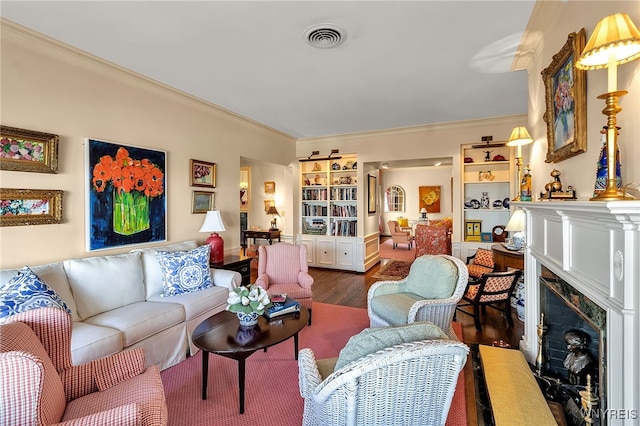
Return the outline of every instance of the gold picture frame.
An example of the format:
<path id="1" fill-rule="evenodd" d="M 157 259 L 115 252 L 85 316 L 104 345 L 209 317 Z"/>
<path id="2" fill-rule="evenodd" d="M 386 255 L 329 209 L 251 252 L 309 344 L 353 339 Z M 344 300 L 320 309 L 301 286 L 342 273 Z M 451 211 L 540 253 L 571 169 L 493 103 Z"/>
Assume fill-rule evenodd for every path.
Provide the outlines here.
<path id="1" fill-rule="evenodd" d="M 578 58 L 584 49 L 587 37 L 583 28 L 575 33 L 570 33 L 566 42 L 560 51 L 554 55 L 551 64 L 541 72 L 545 87 L 545 97 L 546 109 L 543 118 L 547 125 L 547 134 L 548 150 L 545 162 L 549 163 L 561 161 L 587 151 L 586 112 L 586 72 L 575 67 Z"/>
<path id="2" fill-rule="evenodd" d="M 57 173 L 58 167 L 58 145 L 59 139 L 58 135 L 5 126 L 0 126 L 0 170 L 46 173 Z"/>
<path id="3" fill-rule="evenodd" d="M 199 191 L 193 191 L 192 196 L 192 213 L 197 214 L 203 214 L 209 211 L 214 209 L 215 203 L 215 192 Z"/>
<path id="4" fill-rule="evenodd" d="M 213 163 L 192 159 L 190 161 L 190 186 L 216 188 L 216 163 Z"/>
<path id="5" fill-rule="evenodd" d="M 272 181 L 268 181 L 270 182 L 264 182 L 264 193 L 267 194 L 271 194 L 275 193 L 276 184 Z"/>
<path id="6" fill-rule="evenodd" d="M 0 189 L 0 226 L 15 226 L 26 225 L 55 224 L 62 223 L 62 204 L 63 190 L 57 190 L 15 189 Z"/>
<path id="7" fill-rule="evenodd" d="M 275 207 L 275 200 L 264 200 L 264 205 L 265 213 L 268 212 L 270 207 Z"/>

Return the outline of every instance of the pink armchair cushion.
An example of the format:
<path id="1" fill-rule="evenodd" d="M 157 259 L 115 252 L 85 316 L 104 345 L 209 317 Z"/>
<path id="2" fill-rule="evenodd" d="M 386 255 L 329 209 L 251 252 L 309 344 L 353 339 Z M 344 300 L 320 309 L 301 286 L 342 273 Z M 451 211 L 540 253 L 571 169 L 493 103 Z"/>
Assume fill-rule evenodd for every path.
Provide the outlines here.
<path id="1" fill-rule="evenodd" d="M 112 387 L 126 380 L 128 380 L 140 374 L 144 371 L 144 365 L 145 361 L 143 349 L 137 348 L 132 350 L 118 353 L 111 356 L 96 360 L 91 363 L 94 369 L 93 373 L 96 380 L 98 390 L 103 391 Z"/>
<path id="2" fill-rule="evenodd" d="M 0 406 L 6 407 L 1 410 L 0 424 L 31 424 L 38 423 L 47 425 L 57 423 L 62 419 L 66 404 L 64 388 L 60 377 L 38 337 L 28 325 L 20 322 L 11 322 L 0 326 L 0 344 L 2 387 Z M 21 394 L 12 396 L 18 389 L 22 390 Z M 28 405 L 22 398 L 23 394 L 29 401 Z M 42 409 L 34 410 L 35 405 L 40 405 Z"/>

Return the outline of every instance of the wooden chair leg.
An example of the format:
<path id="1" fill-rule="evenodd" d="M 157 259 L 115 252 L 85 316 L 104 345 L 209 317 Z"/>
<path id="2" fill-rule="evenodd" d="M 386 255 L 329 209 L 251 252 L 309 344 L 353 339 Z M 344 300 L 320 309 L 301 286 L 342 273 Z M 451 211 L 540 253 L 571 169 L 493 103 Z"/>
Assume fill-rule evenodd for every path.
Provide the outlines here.
<path id="1" fill-rule="evenodd" d="M 311 326 L 312 320 L 312 309 L 310 308 L 308 309 L 309 315 L 308 325 Z"/>
<path id="2" fill-rule="evenodd" d="M 474 304 L 474 321 L 475 327 L 477 331 L 481 331 L 480 314 L 480 308 L 479 304 Z"/>
<path id="3" fill-rule="evenodd" d="M 509 327 L 514 327 L 514 323 L 512 317 L 510 300 L 509 302 L 508 300 L 504 302 L 505 304 L 505 313 Z"/>

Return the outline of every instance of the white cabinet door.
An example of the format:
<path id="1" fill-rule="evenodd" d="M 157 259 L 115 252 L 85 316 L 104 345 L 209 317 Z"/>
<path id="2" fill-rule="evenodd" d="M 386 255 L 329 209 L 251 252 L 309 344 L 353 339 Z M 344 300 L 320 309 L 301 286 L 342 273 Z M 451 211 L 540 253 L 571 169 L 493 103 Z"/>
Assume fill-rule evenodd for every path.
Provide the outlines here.
<path id="1" fill-rule="evenodd" d="M 307 262 L 309 266 L 315 266 L 315 241 L 314 237 L 304 234 L 300 234 L 298 240 L 298 244 L 306 246 L 307 250 Z"/>
<path id="2" fill-rule="evenodd" d="M 328 238 L 317 238 L 316 243 L 315 258 L 317 266 L 330 268 L 335 267 L 335 238 L 332 237 Z"/>
<path id="3" fill-rule="evenodd" d="M 345 269 L 355 269 L 355 243 L 356 243 L 355 239 L 338 239 L 336 242 L 336 264 L 338 268 Z"/>

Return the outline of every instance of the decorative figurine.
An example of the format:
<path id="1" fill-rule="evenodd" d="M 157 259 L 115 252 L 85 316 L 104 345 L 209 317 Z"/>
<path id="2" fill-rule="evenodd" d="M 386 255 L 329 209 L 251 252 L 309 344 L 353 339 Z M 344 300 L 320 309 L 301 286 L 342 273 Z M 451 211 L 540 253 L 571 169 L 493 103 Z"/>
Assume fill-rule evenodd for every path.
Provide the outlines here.
<path id="1" fill-rule="evenodd" d="M 522 178 L 521 186 L 520 187 L 521 191 L 521 195 L 520 200 L 523 201 L 532 201 L 532 179 L 530 171 L 530 166 L 528 165 L 524 169 L 524 174 Z"/>
<path id="2" fill-rule="evenodd" d="M 584 385 L 586 381 L 586 375 L 590 372 L 590 368 L 594 361 L 586 351 L 588 335 L 582 331 L 576 330 L 565 332 L 564 338 L 567 344 L 567 348 L 569 352 L 564 361 L 563 364 L 568 371 L 568 379 L 571 384 Z"/>
<path id="3" fill-rule="evenodd" d="M 607 145 L 607 137 L 606 137 L 608 126 L 603 126 L 600 132 L 601 134 L 602 146 L 599 158 L 597 164 L 596 180 L 595 182 L 594 197 L 605 190 L 607 186 L 608 174 Z M 616 185 L 619 190 L 622 188 L 620 152 L 616 145 L 616 156 L 615 160 L 616 174 Z M 616 127 L 617 131 L 620 130 L 620 127 Z"/>
<path id="4" fill-rule="evenodd" d="M 483 151 L 485 154 L 484 161 L 487 162 L 491 161 L 490 153 L 493 151 Z"/>

